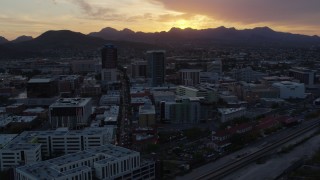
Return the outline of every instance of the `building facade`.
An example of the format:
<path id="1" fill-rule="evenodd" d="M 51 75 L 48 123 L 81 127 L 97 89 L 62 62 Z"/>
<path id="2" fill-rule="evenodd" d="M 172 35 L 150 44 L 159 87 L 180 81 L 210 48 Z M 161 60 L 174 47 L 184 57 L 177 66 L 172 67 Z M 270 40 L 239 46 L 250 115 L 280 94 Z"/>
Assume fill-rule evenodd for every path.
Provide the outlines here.
<path id="1" fill-rule="evenodd" d="M 278 82 L 273 84 L 272 86 L 278 89 L 279 89 L 280 93 L 280 98 L 284 99 L 297 98 L 301 98 L 299 99 L 305 98 L 305 86 L 303 83 L 299 83 L 287 81 L 281 81 L 283 82 Z"/>
<path id="2" fill-rule="evenodd" d="M 103 146 L 63 156 L 42 162 L 31 164 L 16 168 L 15 173 L 15 180 L 37 180 L 41 179 L 64 180 L 71 179 L 86 180 L 99 179 L 103 180 L 110 179 L 143 179 L 147 180 L 155 179 L 155 166 L 154 162 L 141 160 L 139 151 L 138 152 L 109 144 Z"/>
<path id="3" fill-rule="evenodd" d="M 85 126 L 87 125 L 89 118 L 92 113 L 92 107 L 91 98 L 65 98 L 61 99 L 58 99 L 54 104 L 50 105 L 49 109 L 49 113 L 50 123 L 52 128 L 67 127 L 71 129 L 77 129 L 78 127 Z"/>
<path id="4" fill-rule="evenodd" d="M 27 86 L 27 97 L 30 98 L 51 98 L 59 95 L 58 84 L 58 79 L 53 77 L 47 78 L 43 77 L 39 78 L 33 78 L 28 81 Z"/>
<path id="5" fill-rule="evenodd" d="M 148 77 L 151 78 L 151 85 L 157 87 L 157 86 L 161 86 L 164 84 L 165 80 L 165 51 L 161 51 L 160 50 L 156 51 L 148 51 L 147 54 L 148 70 L 147 68 L 148 73 Z"/>
<path id="6" fill-rule="evenodd" d="M 200 83 L 200 72 L 203 70 L 195 69 L 181 69 L 179 72 L 179 76 L 180 84 L 187 86 L 192 86 L 196 85 Z"/>
<path id="7" fill-rule="evenodd" d="M 296 67 L 289 70 L 289 76 L 294 78 L 300 81 L 300 83 L 304 83 L 307 86 L 311 86 L 311 87 L 315 84 L 316 76 L 316 72 L 312 70 L 305 68 Z"/>
<path id="8" fill-rule="evenodd" d="M 117 67 L 117 49 L 114 45 L 110 44 L 106 44 L 101 50 L 102 70 L 103 69 L 116 69 Z"/>

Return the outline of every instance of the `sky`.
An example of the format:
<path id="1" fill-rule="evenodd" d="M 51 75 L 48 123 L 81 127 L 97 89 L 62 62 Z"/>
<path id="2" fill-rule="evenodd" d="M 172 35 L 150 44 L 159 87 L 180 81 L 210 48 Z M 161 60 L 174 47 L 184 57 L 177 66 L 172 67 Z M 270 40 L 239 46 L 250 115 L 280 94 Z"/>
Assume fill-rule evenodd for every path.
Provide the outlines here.
<path id="1" fill-rule="evenodd" d="M 112 27 L 119 30 L 127 28 L 137 31 L 151 32 L 162 31 L 167 31 L 174 27 L 185 28 L 190 27 L 196 29 L 214 28 L 219 26 L 234 27 L 238 29 L 242 29 L 266 26 L 278 31 L 288 32 L 311 35 L 320 35 L 320 0 L 0 0 L 0 35 L 10 40 L 14 39 L 21 35 L 26 35 L 36 37 L 44 32 L 48 30 L 60 30 L 65 29 L 85 33 L 95 32 L 107 27 Z"/>

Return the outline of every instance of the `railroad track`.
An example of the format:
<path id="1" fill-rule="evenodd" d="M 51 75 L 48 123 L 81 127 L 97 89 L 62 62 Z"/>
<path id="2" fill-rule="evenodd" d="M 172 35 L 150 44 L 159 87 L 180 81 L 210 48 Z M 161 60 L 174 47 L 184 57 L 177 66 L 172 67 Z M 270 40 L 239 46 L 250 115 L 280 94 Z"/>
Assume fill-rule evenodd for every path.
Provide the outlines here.
<path id="1" fill-rule="evenodd" d="M 306 127 L 301 127 L 295 131 L 289 133 L 288 135 L 281 139 L 268 145 L 265 147 L 245 156 L 233 162 L 222 165 L 222 167 L 208 171 L 208 172 L 196 178 L 197 180 L 210 179 L 217 180 L 222 178 L 231 172 L 232 172 L 239 169 L 244 167 L 250 163 L 264 156 L 269 152 L 274 150 L 280 146 L 301 135 L 319 126 L 319 120 L 318 120 L 314 122 L 305 126 Z"/>

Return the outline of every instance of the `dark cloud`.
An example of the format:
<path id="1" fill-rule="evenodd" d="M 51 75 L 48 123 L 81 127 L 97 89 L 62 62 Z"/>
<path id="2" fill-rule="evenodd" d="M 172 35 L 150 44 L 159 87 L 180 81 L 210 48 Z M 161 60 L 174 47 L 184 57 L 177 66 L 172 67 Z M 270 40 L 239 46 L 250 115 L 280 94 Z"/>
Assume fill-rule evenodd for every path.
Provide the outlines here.
<path id="1" fill-rule="evenodd" d="M 291 24 L 314 25 L 320 25 L 320 0 L 173 0 L 148 0 L 157 3 L 162 3 L 166 8 L 177 11 L 186 13 L 207 15 L 208 16 L 216 19 L 234 22 L 241 22 L 246 24 L 250 24 L 268 22 L 284 24 Z"/>
<path id="2" fill-rule="evenodd" d="M 85 13 L 90 16 L 96 17 L 100 17 L 107 16 L 111 14 L 114 15 L 115 11 L 114 9 L 102 7 L 95 7 L 88 3 L 87 1 L 83 0 L 71 0 L 71 2 L 80 7 L 83 11 Z"/>

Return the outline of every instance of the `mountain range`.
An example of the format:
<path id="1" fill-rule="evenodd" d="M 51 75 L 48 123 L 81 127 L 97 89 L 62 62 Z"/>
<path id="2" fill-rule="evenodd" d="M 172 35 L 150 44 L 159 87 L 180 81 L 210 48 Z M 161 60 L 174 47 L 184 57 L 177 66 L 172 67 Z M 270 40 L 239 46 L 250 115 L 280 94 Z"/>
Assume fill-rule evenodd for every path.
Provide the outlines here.
<path id="1" fill-rule="evenodd" d="M 93 32 L 86 35 L 81 33 L 67 30 L 53 31 L 48 31 L 35 38 L 27 36 L 22 36 L 13 41 L 9 41 L 0 36 L 0 59 L 20 58 L 39 57 L 71 57 L 97 53 L 100 47 L 106 43 L 112 43 L 118 46 L 120 51 L 127 52 L 140 51 L 157 48 L 179 48 L 186 44 L 196 47 L 221 47 L 219 46 L 243 47 L 247 46 L 252 47 L 307 47 L 320 45 L 320 38 L 317 36 L 311 36 L 287 33 L 281 32 L 277 32 L 267 27 L 259 27 L 252 29 L 238 30 L 234 28 L 227 28 L 223 27 L 198 30 L 189 28 L 185 29 L 173 28 L 166 32 L 165 31 L 152 33 L 139 32 L 135 32 L 129 29 L 117 30 L 109 27 L 105 28 L 98 32 Z"/>
<path id="2" fill-rule="evenodd" d="M 212 44 L 247 45 L 259 46 L 264 45 L 273 45 L 296 46 L 300 46 L 316 44 L 320 44 L 320 38 L 317 36 L 310 36 L 295 34 L 281 32 L 277 32 L 273 30 L 268 27 L 259 27 L 251 29 L 238 30 L 234 28 L 228 28 L 221 26 L 222 27 L 198 30 L 189 28 L 184 29 L 176 28 L 172 28 L 167 32 L 146 33 L 142 32 L 135 32 L 129 29 L 124 29 L 120 31 L 109 27 L 103 29 L 99 32 L 95 32 L 88 34 L 89 36 L 98 37 L 109 40 L 121 40 L 137 42 L 154 43 L 189 43 L 196 42 L 208 44 Z"/>

